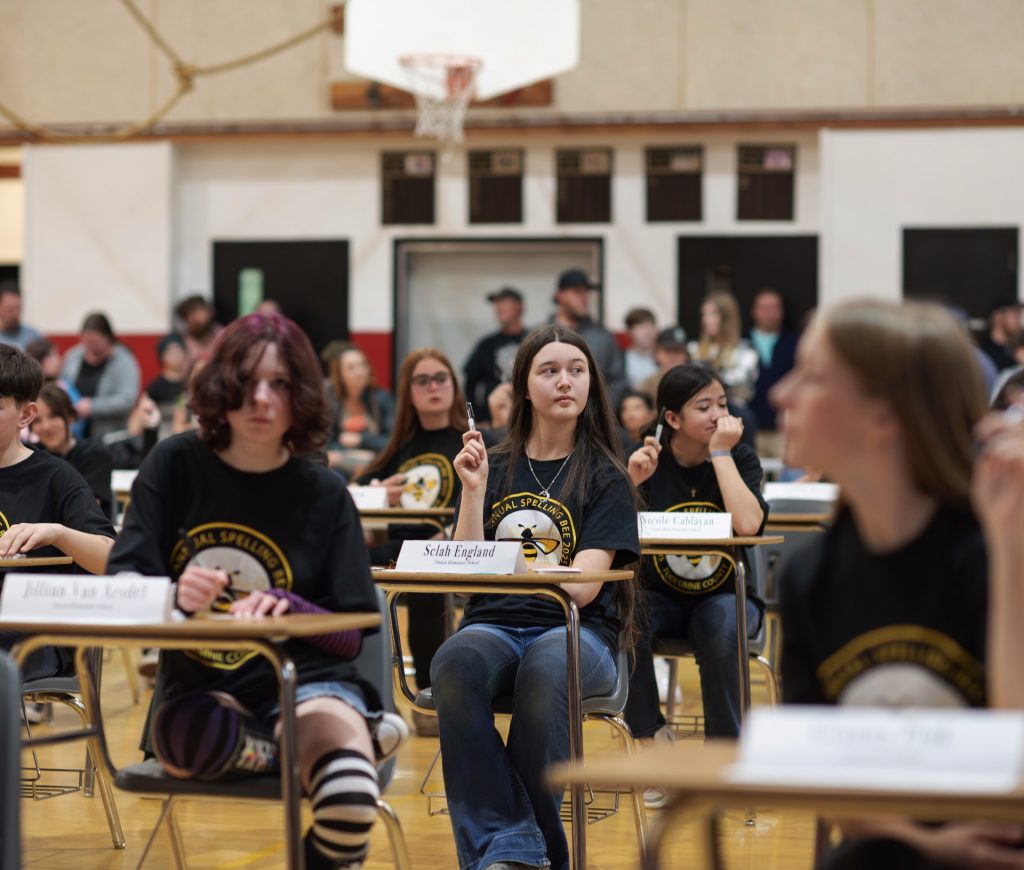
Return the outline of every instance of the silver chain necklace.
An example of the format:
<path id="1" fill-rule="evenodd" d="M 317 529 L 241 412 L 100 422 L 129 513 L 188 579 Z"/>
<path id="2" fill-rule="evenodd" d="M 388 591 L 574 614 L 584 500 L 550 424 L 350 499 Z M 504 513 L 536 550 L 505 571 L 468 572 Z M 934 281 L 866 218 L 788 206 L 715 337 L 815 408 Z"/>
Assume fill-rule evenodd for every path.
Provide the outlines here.
<path id="1" fill-rule="evenodd" d="M 548 500 L 550 496 L 550 487 L 552 487 L 573 454 L 572 450 L 567 456 L 547 487 L 544 487 L 537 476 L 532 466 L 530 458 L 524 450 L 529 469 L 540 490 L 539 494 L 544 500 Z"/>

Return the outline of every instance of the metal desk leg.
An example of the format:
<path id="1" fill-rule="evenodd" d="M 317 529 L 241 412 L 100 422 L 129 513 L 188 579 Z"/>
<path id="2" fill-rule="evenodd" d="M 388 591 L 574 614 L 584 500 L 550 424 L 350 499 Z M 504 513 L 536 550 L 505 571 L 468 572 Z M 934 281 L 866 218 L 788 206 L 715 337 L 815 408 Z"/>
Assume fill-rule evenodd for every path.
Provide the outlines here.
<path id="1" fill-rule="evenodd" d="M 280 751 L 281 755 L 280 774 L 285 816 L 285 827 L 287 866 L 293 870 L 304 870 L 304 857 L 301 844 L 300 807 L 302 792 L 299 763 L 295 740 L 296 716 L 295 702 L 296 668 L 291 659 L 280 656 L 277 650 L 272 648 L 275 654 L 272 658 L 278 666 L 278 675 L 281 713 L 280 718 L 281 728 Z"/>
<path id="2" fill-rule="evenodd" d="M 567 679 L 569 734 L 569 757 L 574 763 L 582 760 L 582 727 L 583 717 L 582 713 L 579 612 L 574 600 L 570 599 L 565 607 L 567 616 Z M 571 786 L 570 795 L 572 818 L 572 866 L 577 870 L 583 870 L 586 866 L 586 832 L 587 820 L 584 796 L 584 784 L 578 783 Z"/>
<path id="3" fill-rule="evenodd" d="M 748 630 L 746 608 L 747 601 L 746 592 L 746 568 L 742 556 L 734 560 L 736 592 L 736 626 L 738 638 L 738 666 L 740 697 L 740 724 L 742 728 L 751 703 L 749 664 Z"/>

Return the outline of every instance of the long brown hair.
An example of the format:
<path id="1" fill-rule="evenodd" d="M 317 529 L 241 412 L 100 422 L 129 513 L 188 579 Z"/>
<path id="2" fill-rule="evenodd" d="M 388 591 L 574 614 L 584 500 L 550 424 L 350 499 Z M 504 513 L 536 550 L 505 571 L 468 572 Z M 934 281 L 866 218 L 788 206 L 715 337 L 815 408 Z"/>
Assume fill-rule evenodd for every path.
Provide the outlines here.
<path id="1" fill-rule="evenodd" d="M 373 368 L 363 350 L 353 343 L 342 341 L 335 344 L 328 362 L 328 376 L 334 396 L 339 405 L 339 419 L 344 414 L 343 406 L 346 399 L 359 399 L 364 405 L 375 431 L 380 431 L 381 411 L 376 390 L 377 384 Z M 366 362 L 369 375 L 367 384 L 360 396 L 349 396 L 341 371 L 344 354 L 354 352 L 360 354 Z"/>
<path id="2" fill-rule="evenodd" d="M 539 326 L 525 337 L 515 357 L 511 382 L 512 390 L 512 405 L 506 438 L 491 451 L 492 456 L 508 456 L 503 491 L 511 493 L 518 457 L 526 454 L 526 445 L 534 425 L 532 404 L 527 400 L 528 380 L 534 358 L 543 347 L 555 341 L 578 348 L 585 357 L 590 375 L 589 394 L 575 425 L 573 451 L 566 470 L 566 478 L 560 499 L 585 503 L 596 480 L 595 470 L 606 461 L 629 482 L 629 476 L 621 457 L 621 444 L 604 377 L 587 344 L 576 332 L 555 324 Z M 637 638 L 637 593 L 634 582 L 616 583 L 617 603 L 627 645 L 632 649 Z M 633 510 L 639 506 L 635 488 L 630 483 Z"/>
<path id="3" fill-rule="evenodd" d="M 836 306 L 818 315 L 827 342 L 844 364 L 852 370 L 864 394 L 887 402 L 899 422 L 903 436 L 904 459 L 912 480 L 919 490 L 946 504 L 968 509 L 970 503 L 970 481 L 973 458 L 972 429 L 986 411 L 986 398 L 981 371 L 964 331 L 949 312 L 936 304 L 917 302 L 895 303 L 878 300 L 857 300 Z"/>
<path id="4" fill-rule="evenodd" d="M 728 291 L 713 291 L 704 300 L 702 305 L 711 304 L 717 309 L 720 321 L 718 336 L 714 340 L 706 335 L 702 326 L 698 347 L 698 355 L 701 361 L 707 362 L 716 368 L 722 368 L 731 364 L 734 349 L 740 341 L 741 327 L 741 320 L 739 308 L 736 298 Z M 712 345 L 717 349 L 713 359 L 711 355 Z"/>
<path id="5" fill-rule="evenodd" d="M 453 384 L 453 402 L 449 412 L 449 427 L 460 434 L 467 429 L 468 425 L 464 396 L 451 363 L 443 352 L 434 348 L 422 348 L 409 352 L 400 368 L 396 393 L 396 412 L 394 425 L 387 445 L 362 473 L 362 477 L 375 476 L 387 468 L 399 451 L 417 434 L 423 431 L 418 414 L 412 403 L 411 392 L 413 371 L 423 359 L 434 359 L 443 365 L 448 371 Z"/>

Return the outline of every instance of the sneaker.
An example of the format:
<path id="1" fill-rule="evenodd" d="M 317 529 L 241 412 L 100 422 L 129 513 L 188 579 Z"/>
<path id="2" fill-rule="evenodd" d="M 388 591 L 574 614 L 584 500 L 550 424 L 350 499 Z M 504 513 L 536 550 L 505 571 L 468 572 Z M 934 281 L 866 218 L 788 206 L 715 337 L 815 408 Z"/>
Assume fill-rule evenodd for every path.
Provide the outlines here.
<path id="1" fill-rule="evenodd" d="M 668 795 L 666 791 L 656 788 L 646 788 L 643 792 L 643 798 L 644 804 L 647 809 L 659 809 L 665 806 L 668 801 Z"/>
<path id="2" fill-rule="evenodd" d="M 426 714 L 413 710 L 413 720 L 417 736 L 422 737 L 439 737 L 439 729 L 438 716 Z"/>
<path id="3" fill-rule="evenodd" d="M 671 744 L 675 742 L 675 734 L 667 724 L 661 727 L 654 734 L 646 737 L 636 739 L 638 750 L 643 751 L 662 744 Z M 662 789 L 650 787 L 643 790 L 643 798 L 646 809 L 658 809 L 664 807 L 668 800 L 668 794 Z"/>
<path id="4" fill-rule="evenodd" d="M 42 703 L 31 703 L 24 705 L 24 715 L 25 721 L 29 724 L 38 724 L 46 720 L 46 705 Z"/>
<path id="5" fill-rule="evenodd" d="M 662 744 L 673 744 L 676 739 L 675 734 L 669 725 L 665 724 L 658 729 L 655 733 L 646 737 L 636 738 L 637 748 L 642 751 L 649 749 Z"/>
<path id="6" fill-rule="evenodd" d="M 155 679 L 159 657 L 159 650 L 155 649 L 147 649 L 143 651 L 137 670 L 138 674 L 145 679 L 151 681 Z"/>
<path id="7" fill-rule="evenodd" d="M 402 744 L 408 739 L 410 732 L 404 718 L 396 713 L 384 712 L 380 718 L 371 722 L 370 734 L 376 758 L 378 764 L 382 763 L 394 756 Z"/>

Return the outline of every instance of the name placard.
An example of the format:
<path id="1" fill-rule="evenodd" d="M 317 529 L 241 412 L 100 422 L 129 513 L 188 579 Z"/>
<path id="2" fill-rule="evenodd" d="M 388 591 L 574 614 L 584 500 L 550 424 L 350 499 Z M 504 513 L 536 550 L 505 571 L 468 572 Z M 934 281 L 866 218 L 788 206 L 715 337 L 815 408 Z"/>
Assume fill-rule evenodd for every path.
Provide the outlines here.
<path id="1" fill-rule="evenodd" d="M 382 486 L 364 486 L 350 485 L 348 489 L 358 510 L 378 510 L 388 508 L 388 496 L 387 489 Z"/>
<path id="2" fill-rule="evenodd" d="M 396 564 L 396 571 L 460 574 L 507 574 L 526 573 L 527 567 L 522 547 L 518 542 L 472 541 L 416 541 L 408 540 L 403 543 Z"/>
<path id="3" fill-rule="evenodd" d="M 727 778 L 735 782 L 905 791 L 998 793 L 1011 791 L 1019 785 L 1024 767 L 1024 712 L 973 710 L 903 710 L 814 707 L 793 707 L 771 709 L 754 708 L 748 718 L 740 742 L 739 759 Z"/>
<path id="4" fill-rule="evenodd" d="M 145 623 L 159 623 L 169 620 L 173 601 L 171 582 L 168 577 L 146 577 L 139 575 L 104 576 L 24 573 L 6 575 L 0 595 L 0 618 L 56 623 L 76 622 Z"/>
<path id="5" fill-rule="evenodd" d="M 642 512 L 638 513 L 639 532 L 641 539 L 664 539 L 681 541 L 707 539 L 724 539 L 732 536 L 732 522 L 730 513 L 681 512 Z"/>
<path id="6" fill-rule="evenodd" d="M 792 500 L 821 502 L 824 508 L 829 506 L 838 499 L 839 489 L 836 484 L 824 482 L 800 483 L 793 482 L 789 483 L 769 482 L 764 485 L 763 495 L 766 501 Z"/>

